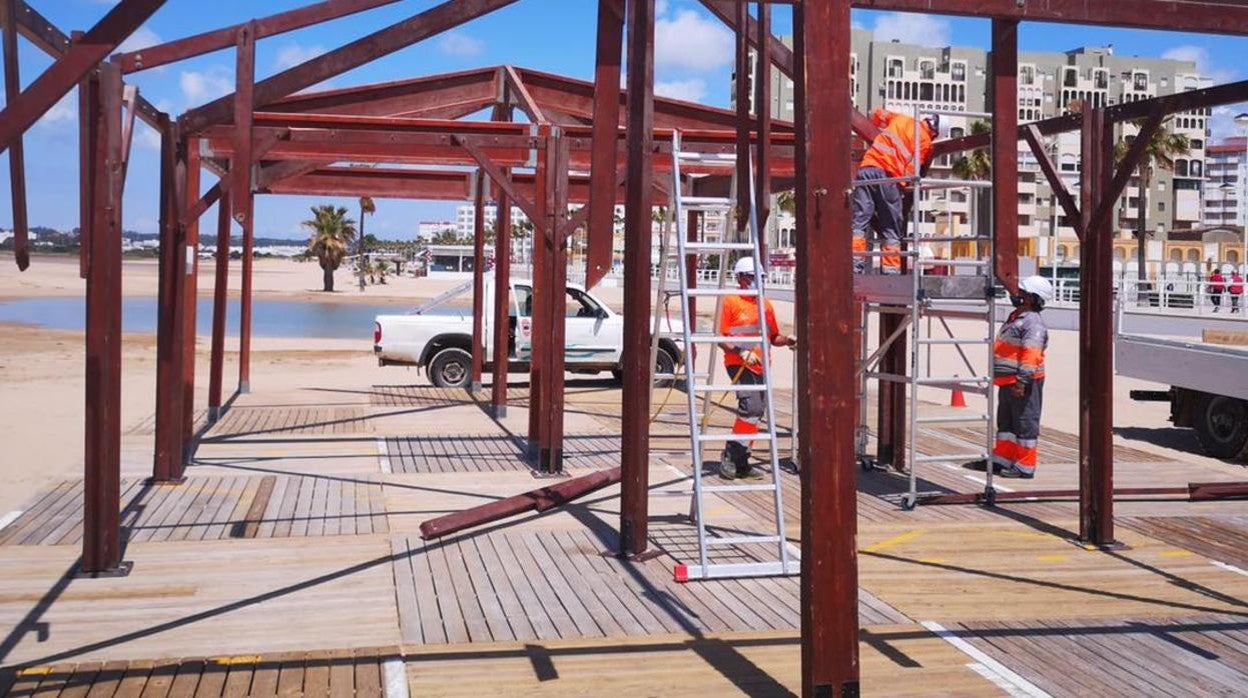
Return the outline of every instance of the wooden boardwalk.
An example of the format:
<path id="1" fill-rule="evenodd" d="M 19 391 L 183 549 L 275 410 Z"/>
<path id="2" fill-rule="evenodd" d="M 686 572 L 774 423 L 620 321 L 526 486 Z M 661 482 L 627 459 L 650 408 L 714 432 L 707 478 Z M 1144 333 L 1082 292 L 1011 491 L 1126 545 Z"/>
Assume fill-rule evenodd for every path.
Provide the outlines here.
<path id="1" fill-rule="evenodd" d="M 514 387 L 512 414 L 500 423 L 486 417 L 480 399 L 458 391 L 409 386 L 368 386 L 358 389 L 242 396 L 221 421 L 204 427 L 199 451 L 182 485 L 149 486 L 141 476 L 150 463 L 150 419 L 127 430 L 121 507 L 130 577 L 110 580 L 74 579 L 72 572 L 81 542 L 82 481 L 62 481 L 33 499 L 0 530 L 0 690 L 15 695 L 83 696 L 390 695 L 404 682 L 412 695 L 793 694 L 798 688 L 799 583 L 796 577 L 677 584 L 671 568 L 696 558 L 696 533 L 687 516 L 691 481 L 683 393 L 661 390 L 654 395 L 650 559 L 629 562 L 615 557 L 619 488 L 610 488 L 561 509 L 516 517 L 430 543 L 418 538 L 420 521 L 541 486 L 524 454 L 527 392 Z M 859 558 L 864 692 L 897 695 L 983 695 L 1234 694 L 1248 684 L 1248 503 L 1123 502 L 1118 509 L 1122 551 L 1087 551 L 1071 543 L 1078 512 L 1071 502 L 1020 502 L 998 507 L 926 506 L 907 512 L 897 504 L 907 480 L 896 473 L 859 471 Z M 605 381 L 570 381 L 566 468 L 575 475 L 618 465 L 620 392 Z M 1246 478 L 1241 468 L 1182 464 L 1145 448 L 1117 444 L 1116 484 L 1131 487 Z M 1071 434 L 1044 432 L 1037 479 L 997 483 L 1017 491 L 1077 487 L 1077 442 Z M 763 531 L 772 515 L 769 492 L 707 498 L 711 536 Z M 979 492 L 985 476 L 951 461 L 923 464 L 920 491 Z M 919 452 L 936 456 L 966 452 L 979 433 L 954 428 L 921 430 Z M 785 518 L 793 551 L 800 540 L 800 477 L 784 471 Z M 726 560 L 770 559 L 775 548 L 737 546 L 716 552 Z M 728 428 L 732 412 L 720 407 L 712 413 L 711 428 Z M 789 416 L 787 396 L 776 401 L 782 436 Z"/>

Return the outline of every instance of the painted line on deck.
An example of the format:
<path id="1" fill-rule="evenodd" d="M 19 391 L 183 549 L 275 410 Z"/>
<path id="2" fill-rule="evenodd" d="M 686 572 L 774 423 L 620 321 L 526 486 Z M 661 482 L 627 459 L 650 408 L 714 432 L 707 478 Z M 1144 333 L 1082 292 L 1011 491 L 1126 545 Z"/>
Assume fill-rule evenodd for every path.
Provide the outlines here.
<path id="1" fill-rule="evenodd" d="M 963 653 L 972 658 L 976 662 L 967 666 L 1014 696 L 1028 696 L 1032 698 L 1048 698 L 1049 694 L 1044 691 L 993 658 L 934 621 L 924 621 L 920 624 L 926 629 L 947 642 Z"/>
<path id="2" fill-rule="evenodd" d="M 16 510 L 8 513 L 1 517 L 0 518 L 0 532 L 21 516 L 23 512 L 22 510 Z"/>
<path id="3" fill-rule="evenodd" d="M 1211 564 L 1221 569 L 1244 576 L 1248 577 L 1248 570 L 1243 569 L 1220 561 L 1211 561 Z"/>
<path id="4" fill-rule="evenodd" d="M 388 450 L 385 438 L 378 438 L 376 441 L 381 472 L 384 474 L 393 474 L 391 463 L 388 454 Z"/>
<path id="5" fill-rule="evenodd" d="M 987 487 L 987 479 L 971 475 L 963 475 L 964 478 L 973 482 L 976 482 Z M 994 480 L 993 488 L 1002 492 L 1014 492 L 1014 489 L 999 484 Z"/>
<path id="6" fill-rule="evenodd" d="M 386 659 L 383 664 L 385 680 L 385 697 L 390 698 L 409 698 L 410 696 L 405 664 L 401 658 Z"/>
<path id="7" fill-rule="evenodd" d="M 901 534 L 885 540 L 866 548 L 863 552 L 874 553 L 882 551 L 910 541 L 926 533 L 927 529 L 917 529 Z"/>

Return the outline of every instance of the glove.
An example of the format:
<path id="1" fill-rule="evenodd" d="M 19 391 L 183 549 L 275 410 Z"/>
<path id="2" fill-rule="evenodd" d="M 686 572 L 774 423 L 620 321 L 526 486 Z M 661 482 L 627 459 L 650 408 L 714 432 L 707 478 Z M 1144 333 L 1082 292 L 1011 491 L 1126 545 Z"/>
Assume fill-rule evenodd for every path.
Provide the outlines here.
<path id="1" fill-rule="evenodd" d="M 754 367 L 761 364 L 761 360 L 757 355 L 750 351 L 746 350 L 741 350 L 739 354 L 747 366 Z"/>

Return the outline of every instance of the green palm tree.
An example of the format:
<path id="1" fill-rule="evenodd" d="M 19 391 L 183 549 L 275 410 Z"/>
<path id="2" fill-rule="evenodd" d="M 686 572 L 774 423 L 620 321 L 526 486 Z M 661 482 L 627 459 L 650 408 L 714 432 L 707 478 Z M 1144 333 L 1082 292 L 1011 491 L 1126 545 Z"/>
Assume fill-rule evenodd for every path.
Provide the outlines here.
<path id="1" fill-rule="evenodd" d="M 1173 171 L 1175 157 L 1186 154 L 1190 151 L 1191 143 L 1187 136 L 1170 131 L 1164 123 L 1155 130 L 1145 148 L 1138 165 L 1139 193 L 1137 205 L 1137 276 L 1142 290 L 1146 277 L 1146 265 L 1145 242 L 1147 238 L 1147 195 L 1157 168 Z M 1126 137 L 1115 144 L 1115 162 L 1122 162 L 1135 138 Z"/>
<path id="2" fill-rule="evenodd" d="M 359 260 L 359 287 L 362 292 L 365 287 L 363 265 L 363 261 L 365 253 L 366 239 L 364 232 L 365 215 L 375 213 L 376 207 L 371 197 L 363 196 L 359 198 L 360 214 L 360 229 L 359 244 L 357 252 Z"/>
<path id="3" fill-rule="evenodd" d="M 334 289 L 333 274 L 346 256 L 356 235 L 355 222 L 347 217 L 347 208 L 329 205 L 312 206 L 313 218 L 302 223 L 311 233 L 308 249 L 309 253 L 316 256 L 323 271 L 323 291 L 332 293 Z"/>
<path id="4" fill-rule="evenodd" d="M 795 214 L 796 210 L 796 198 L 794 189 L 780 192 L 777 196 L 777 208 L 781 211 L 790 214 Z"/>

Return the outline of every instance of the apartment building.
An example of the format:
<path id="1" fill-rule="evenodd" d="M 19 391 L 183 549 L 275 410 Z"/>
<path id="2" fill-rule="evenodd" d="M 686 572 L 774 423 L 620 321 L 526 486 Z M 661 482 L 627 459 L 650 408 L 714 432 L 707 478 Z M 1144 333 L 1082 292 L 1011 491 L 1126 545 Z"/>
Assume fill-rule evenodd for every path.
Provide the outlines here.
<path id="1" fill-rule="evenodd" d="M 953 138 L 969 133 L 991 104 L 991 84 L 987 77 L 990 52 L 972 47 L 934 48 L 896 42 L 876 42 L 869 30 L 852 31 L 851 62 L 854 106 L 865 113 L 879 107 L 912 113 L 916 108 L 954 112 L 941 117 L 945 133 Z M 1018 111 L 1021 122 L 1037 121 L 1067 113 L 1076 100 L 1097 107 L 1211 86 L 1211 79 L 1200 75 L 1193 62 L 1117 55 L 1111 47 L 1080 47 L 1064 53 L 1019 53 Z M 1206 175 L 1208 109 L 1177 113 L 1164 126 L 1189 138 L 1191 150 L 1175 159 L 1173 171 L 1157 169 L 1152 175 L 1146 199 L 1146 228 L 1152 235 L 1149 258 L 1160 260 L 1161 243 L 1171 231 L 1201 226 L 1207 196 L 1201 197 Z M 1045 262 L 1078 259 L 1080 249 L 1070 222 L 1066 221 L 1031 149 L 1019 142 L 1020 254 Z M 919 231 L 928 235 L 968 235 L 989 225 L 987 196 L 968 189 L 932 189 L 924 192 Z M 1079 135 L 1073 132 L 1046 140 L 1047 152 L 1071 188 L 1078 182 L 1080 162 Z M 1138 225 L 1139 180 L 1133 177 L 1117 209 L 1115 223 L 1120 236 L 1130 237 Z M 773 70 L 772 110 L 777 119 L 793 119 L 792 83 Z M 933 177 L 953 177 L 956 158 L 944 157 L 933 164 Z M 774 220 L 769 233 L 772 245 L 792 244 L 792 235 Z M 954 255 L 971 254 L 970 246 L 953 244 L 932 250 L 933 254 Z M 1133 139 L 1138 127 L 1129 123 L 1119 128 L 1119 138 Z"/>
<path id="2" fill-rule="evenodd" d="M 460 238 L 470 238 L 474 235 L 475 223 L 475 206 L 470 204 L 457 207 L 455 220 L 452 227 Z M 487 230 L 491 230 L 497 219 L 498 207 L 494 204 L 486 204 L 484 208 L 485 220 L 485 226 Z M 511 207 L 511 217 L 512 225 L 515 226 L 528 221 L 527 216 L 516 206 Z"/>
<path id="3" fill-rule="evenodd" d="M 1245 189 L 1248 184 L 1248 137 L 1236 137 L 1208 146 L 1204 207 L 1205 212 L 1204 223 L 1206 227 L 1233 226 L 1248 227 L 1248 202 Z"/>

